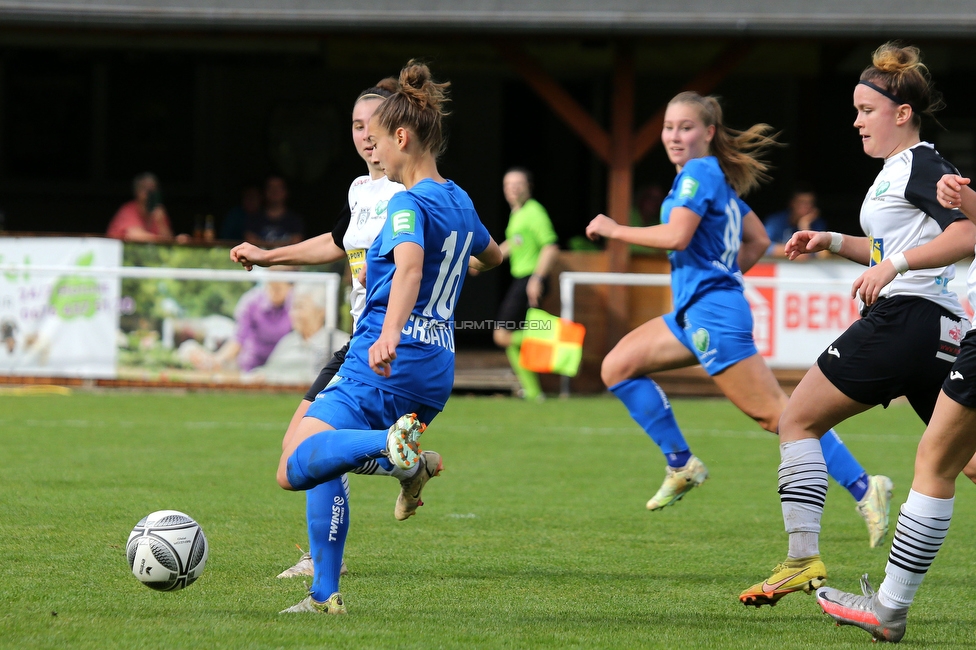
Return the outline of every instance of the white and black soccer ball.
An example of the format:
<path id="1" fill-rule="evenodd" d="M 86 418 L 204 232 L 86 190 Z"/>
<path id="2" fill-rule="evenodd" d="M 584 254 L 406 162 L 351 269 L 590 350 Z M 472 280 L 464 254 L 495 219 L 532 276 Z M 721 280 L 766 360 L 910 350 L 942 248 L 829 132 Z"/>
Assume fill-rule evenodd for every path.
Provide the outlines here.
<path id="1" fill-rule="evenodd" d="M 130 534 L 126 547 L 126 554 L 129 566 L 134 576 L 148 587 L 161 591 L 173 591 L 181 589 L 191 584 L 200 577 L 205 567 L 208 556 L 208 545 L 202 529 L 194 519 L 181 512 L 170 510 L 160 510 L 150 514 L 140 520 Z"/>

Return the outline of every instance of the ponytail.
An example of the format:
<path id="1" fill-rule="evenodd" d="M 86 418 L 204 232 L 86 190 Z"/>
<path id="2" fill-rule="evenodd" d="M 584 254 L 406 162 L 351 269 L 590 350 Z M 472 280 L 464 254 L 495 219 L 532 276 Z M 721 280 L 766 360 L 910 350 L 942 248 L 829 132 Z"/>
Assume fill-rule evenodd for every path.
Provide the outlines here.
<path id="1" fill-rule="evenodd" d="M 777 134 L 769 135 L 773 128 L 765 123 L 756 124 L 744 131 L 735 130 L 726 126 L 722 120 L 722 109 L 717 97 L 705 96 L 690 91 L 680 93 L 670 101 L 668 105 L 680 103 L 689 104 L 698 107 L 699 115 L 706 127 L 715 126 L 715 133 L 710 145 L 710 153 L 716 157 L 728 182 L 741 197 L 758 187 L 760 183 L 770 180 L 768 173 L 770 166 L 762 157 L 769 148 L 780 144 L 775 138 Z"/>
<path id="2" fill-rule="evenodd" d="M 424 64 L 410 60 L 400 73 L 396 91 L 377 110 L 374 115 L 385 130 L 390 133 L 401 127 L 407 128 L 417 137 L 423 150 L 433 153 L 436 158 L 446 149 L 446 141 L 443 131 L 443 118 L 449 114 L 444 106 L 449 100 L 447 92 L 450 82 L 438 83 L 433 80 L 429 68 Z"/>

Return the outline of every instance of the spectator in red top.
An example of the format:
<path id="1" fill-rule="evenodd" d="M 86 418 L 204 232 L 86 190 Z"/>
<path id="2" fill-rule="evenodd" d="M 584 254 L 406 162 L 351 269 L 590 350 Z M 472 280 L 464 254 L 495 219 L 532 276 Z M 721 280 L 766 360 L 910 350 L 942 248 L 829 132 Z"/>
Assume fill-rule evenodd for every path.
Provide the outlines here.
<path id="1" fill-rule="evenodd" d="M 156 176 L 148 171 L 135 177 L 133 184 L 134 199 L 121 206 L 108 226 L 107 233 L 108 237 L 131 242 L 151 242 L 170 241 L 174 239 L 172 229 L 165 208 L 162 204 Z M 181 235 L 175 239 L 180 242 L 188 239 L 186 235 Z"/>

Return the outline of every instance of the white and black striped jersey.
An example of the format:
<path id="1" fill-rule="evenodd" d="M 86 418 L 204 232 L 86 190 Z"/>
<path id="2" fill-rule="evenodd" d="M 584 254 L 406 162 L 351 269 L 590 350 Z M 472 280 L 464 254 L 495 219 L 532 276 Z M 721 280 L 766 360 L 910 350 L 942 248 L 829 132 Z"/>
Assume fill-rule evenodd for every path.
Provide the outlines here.
<path id="1" fill-rule="evenodd" d="M 334 242 L 346 251 L 352 275 L 352 288 L 350 294 L 350 309 L 354 328 L 365 305 L 365 289 L 358 279 L 358 273 L 365 263 L 367 250 L 380 233 L 387 217 L 387 206 L 390 198 L 396 193 L 405 189 L 403 185 L 389 180 L 386 176 L 373 180 L 368 174 L 355 179 L 349 188 L 348 197 L 348 212 L 344 210 L 332 231 Z"/>
<path id="2" fill-rule="evenodd" d="M 872 266 L 893 255 L 926 244 L 942 233 L 950 224 L 965 217 L 959 211 L 946 209 L 936 199 L 936 183 L 945 174 L 959 172 L 943 158 L 930 143 L 922 142 L 885 160 L 883 168 L 868 191 L 861 208 L 860 225 L 872 242 L 870 265 Z M 909 295 L 926 298 L 963 318 L 967 317 L 955 293 L 948 289 L 948 285 L 955 275 L 954 265 L 945 267 L 911 270 L 898 276 L 881 291 L 881 296 Z"/>

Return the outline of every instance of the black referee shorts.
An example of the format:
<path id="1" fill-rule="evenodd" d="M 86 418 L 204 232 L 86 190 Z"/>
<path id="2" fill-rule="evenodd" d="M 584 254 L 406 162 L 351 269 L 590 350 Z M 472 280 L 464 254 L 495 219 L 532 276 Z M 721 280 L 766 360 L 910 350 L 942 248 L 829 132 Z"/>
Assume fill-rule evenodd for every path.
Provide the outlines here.
<path id="1" fill-rule="evenodd" d="M 961 405 L 970 408 L 976 408 L 976 330 L 969 330 L 962 342 L 961 351 L 944 382 L 942 388 L 946 395 Z"/>
<path id="2" fill-rule="evenodd" d="M 927 299 L 909 296 L 897 296 L 879 300 L 862 319 L 852 324 L 818 359 L 818 366 L 830 382 L 849 398 L 863 404 L 888 406 L 892 399 L 904 395 L 922 420 L 929 423 L 940 390 L 959 354 L 961 340 L 969 326 L 968 322 Z"/>
<path id="3" fill-rule="evenodd" d="M 306 401 L 313 402 L 318 394 L 324 389 L 337 373 L 343 363 L 350 344 L 348 341 L 344 346 L 336 351 L 331 359 L 321 371 L 307 392 L 304 398 Z"/>
<path id="4" fill-rule="evenodd" d="M 521 329 L 521 324 L 525 319 L 529 305 L 526 290 L 529 281 L 532 275 L 521 278 L 517 278 L 513 280 L 501 303 L 496 320 L 496 329 L 516 330 Z M 547 283 L 544 278 L 542 297 L 547 293 Z"/>

